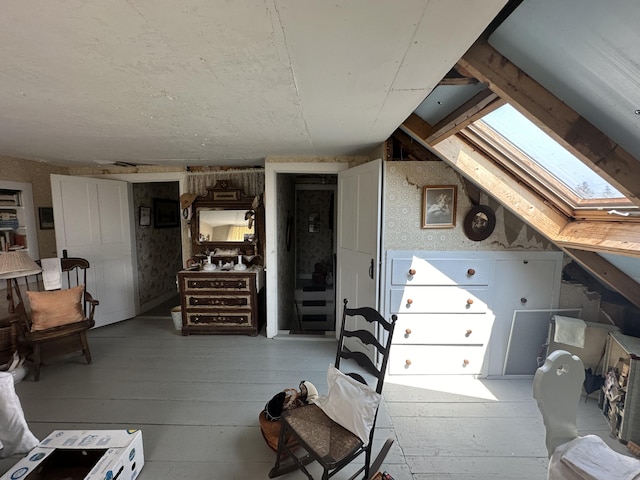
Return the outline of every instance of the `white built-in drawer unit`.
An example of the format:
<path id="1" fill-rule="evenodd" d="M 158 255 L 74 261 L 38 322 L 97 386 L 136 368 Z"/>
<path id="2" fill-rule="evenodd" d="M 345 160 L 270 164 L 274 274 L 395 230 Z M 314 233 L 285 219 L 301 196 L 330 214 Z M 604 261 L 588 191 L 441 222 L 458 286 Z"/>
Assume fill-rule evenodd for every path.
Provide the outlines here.
<path id="1" fill-rule="evenodd" d="M 492 275 L 491 262 L 485 259 L 461 258 L 430 258 L 418 255 L 396 257 L 390 251 L 387 266 L 388 287 L 387 292 L 387 313 L 398 315 L 389 362 L 389 374 L 480 374 L 493 317 L 488 311 L 488 284 Z"/>
<path id="2" fill-rule="evenodd" d="M 562 254 L 558 252 L 533 252 L 493 251 L 473 252 L 387 251 L 384 274 L 385 286 L 383 311 L 388 319 L 394 313 L 397 317 L 388 368 L 390 374 L 468 374 L 485 376 L 502 375 L 514 311 L 522 309 L 547 309 L 556 306 Z"/>

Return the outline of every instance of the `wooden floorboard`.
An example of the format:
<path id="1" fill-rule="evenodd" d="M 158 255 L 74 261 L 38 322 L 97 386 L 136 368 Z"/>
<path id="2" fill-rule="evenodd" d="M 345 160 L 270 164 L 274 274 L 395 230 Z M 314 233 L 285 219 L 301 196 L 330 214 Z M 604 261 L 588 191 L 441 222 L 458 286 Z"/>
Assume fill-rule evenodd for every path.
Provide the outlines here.
<path id="1" fill-rule="evenodd" d="M 297 387 L 301 379 L 313 382 L 321 393 L 326 393 L 326 372 L 335 355 L 336 342 L 330 339 L 293 336 L 271 339 L 261 336 L 183 336 L 176 332 L 170 318 L 142 317 L 89 332 L 94 364 L 86 365 L 81 356 L 69 356 L 43 368 L 39 383 L 28 377 L 16 386 L 29 426 L 39 439 L 58 429 L 110 429 L 137 428 L 143 431 L 145 462 L 140 479 L 266 479 L 275 457 L 262 438 L 256 418 L 268 400 L 282 388 Z M 544 480 L 547 463 L 542 420 L 531 394 L 531 378 L 498 379 L 492 380 L 442 376 L 416 377 L 394 376 L 387 379 L 373 448 L 376 453 L 388 437 L 396 440 L 382 467 L 399 480 L 513 480 Z M 626 453 L 625 447 L 608 436 L 608 428 L 593 399 L 581 404 L 578 425 L 581 434 L 598 434 L 617 450 Z M 0 474 L 9 469 L 20 457 L 0 460 Z M 348 478 L 352 468 L 335 476 L 337 480 Z M 301 479 L 305 477 L 298 472 L 281 478 Z"/>

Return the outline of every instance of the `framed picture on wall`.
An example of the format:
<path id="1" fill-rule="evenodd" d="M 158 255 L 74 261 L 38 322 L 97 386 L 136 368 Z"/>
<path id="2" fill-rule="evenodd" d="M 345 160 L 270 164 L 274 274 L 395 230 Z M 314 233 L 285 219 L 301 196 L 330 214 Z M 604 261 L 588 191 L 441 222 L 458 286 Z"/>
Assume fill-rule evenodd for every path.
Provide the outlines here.
<path id="1" fill-rule="evenodd" d="M 455 227 L 456 218 L 457 196 L 457 185 L 446 185 L 444 186 L 424 186 L 422 200 L 422 228 L 451 228 Z"/>
<path id="2" fill-rule="evenodd" d="M 171 228 L 179 226 L 180 213 L 179 212 L 179 201 L 176 200 L 153 198 L 154 224 L 154 228 Z"/>
<path id="3" fill-rule="evenodd" d="M 139 225 L 142 226 L 150 226 L 151 224 L 151 209 L 152 208 L 148 207 L 141 206 L 139 212 Z"/>
<path id="4" fill-rule="evenodd" d="M 39 219 L 39 225 L 41 230 L 50 229 L 54 229 L 54 224 L 53 207 L 38 207 Z"/>

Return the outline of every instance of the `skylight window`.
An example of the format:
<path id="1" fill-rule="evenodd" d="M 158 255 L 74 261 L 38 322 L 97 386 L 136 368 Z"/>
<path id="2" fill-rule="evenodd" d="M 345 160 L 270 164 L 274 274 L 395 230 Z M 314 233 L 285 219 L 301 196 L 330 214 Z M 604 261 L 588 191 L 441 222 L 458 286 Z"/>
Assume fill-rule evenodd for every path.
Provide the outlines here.
<path id="1" fill-rule="evenodd" d="M 510 105 L 506 104 L 486 115 L 476 123 L 483 123 L 512 146 L 517 155 L 507 155 L 512 161 L 551 191 L 562 198 L 574 208 L 616 206 L 631 204 L 620 192 L 586 165 Z"/>

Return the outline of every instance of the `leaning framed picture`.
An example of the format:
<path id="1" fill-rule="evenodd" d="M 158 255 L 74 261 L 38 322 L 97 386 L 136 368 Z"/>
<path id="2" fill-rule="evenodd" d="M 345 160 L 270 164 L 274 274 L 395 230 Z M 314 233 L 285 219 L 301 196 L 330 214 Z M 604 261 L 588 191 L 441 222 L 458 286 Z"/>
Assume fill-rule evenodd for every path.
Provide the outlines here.
<path id="1" fill-rule="evenodd" d="M 456 221 L 457 193 L 457 185 L 445 185 L 443 186 L 424 186 L 422 198 L 422 228 L 451 228 L 455 227 Z"/>
<path id="2" fill-rule="evenodd" d="M 154 225 L 155 228 L 170 228 L 179 226 L 180 213 L 179 212 L 179 201 L 177 200 L 164 199 L 154 198 L 153 201 Z"/>

